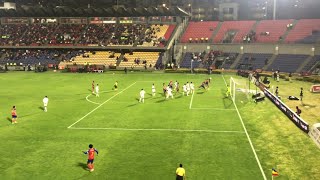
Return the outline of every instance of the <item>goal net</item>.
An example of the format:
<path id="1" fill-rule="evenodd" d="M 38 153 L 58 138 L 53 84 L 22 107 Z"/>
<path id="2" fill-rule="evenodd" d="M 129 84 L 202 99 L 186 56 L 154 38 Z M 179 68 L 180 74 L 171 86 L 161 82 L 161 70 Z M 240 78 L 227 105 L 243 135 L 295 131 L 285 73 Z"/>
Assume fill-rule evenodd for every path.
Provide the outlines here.
<path id="1" fill-rule="evenodd" d="M 249 83 L 248 79 L 237 79 L 232 77 L 231 76 L 229 85 L 230 89 L 230 95 L 233 101 L 236 103 L 241 102 L 239 103 L 244 103 L 249 101 L 250 97 L 249 98 L 250 93 L 253 93 L 253 91 L 249 89 Z"/>

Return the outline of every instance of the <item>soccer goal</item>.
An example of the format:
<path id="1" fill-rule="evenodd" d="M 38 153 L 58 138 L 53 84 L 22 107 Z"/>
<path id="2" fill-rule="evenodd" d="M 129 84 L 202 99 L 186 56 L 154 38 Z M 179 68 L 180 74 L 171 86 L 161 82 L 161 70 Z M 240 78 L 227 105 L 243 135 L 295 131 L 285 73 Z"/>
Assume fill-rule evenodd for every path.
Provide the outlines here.
<path id="1" fill-rule="evenodd" d="M 242 103 L 250 101 L 249 100 L 249 96 L 250 92 L 252 93 L 249 88 L 249 81 L 246 79 L 238 79 L 231 77 L 230 80 L 230 85 L 229 83 L 230 91 L 230 95 L 232 99 L 234 102 L 238 102 Z"/>

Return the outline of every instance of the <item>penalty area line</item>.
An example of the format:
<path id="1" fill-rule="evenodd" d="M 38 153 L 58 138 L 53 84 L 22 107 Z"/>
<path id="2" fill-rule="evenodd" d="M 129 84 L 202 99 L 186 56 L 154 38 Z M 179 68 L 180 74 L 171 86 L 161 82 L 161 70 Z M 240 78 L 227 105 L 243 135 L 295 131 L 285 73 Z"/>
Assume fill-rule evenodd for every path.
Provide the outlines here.
<path id="1" fill-rule="evenodd" d="M 69 129 L 76 124 L 85 118 L 92 113 L 98 109 L 106 103 L 113 99 L 113 98 L 117 96 L 123 92 L 128 89 L 132 86 L 136 84 L 136 82 L 133 83 L 118 93 L 114 95 L 105 101 L 95 108 L 85 115 L 75 122 L 69 126 L 68 127 Z"/>
<path id="2" fill-rule="evenodd" d="M 192 109 L 193 97 L 194 97 L 194 93 L 193 91 L 192 96 L 190 102 L 189 109 Z"/>
<path id="3" fill-rule="evenodd" d="M 176 132 L 198 132 L 215 133 L 242 133 L 244 134 L 246 132 L 242 131 L 222 131 L 212 130 L 194 129 L 160 129 L 141 129 L 123 128 L 83 128 L 73 127 L 68 129 L 81 130 L 106 130 L 123 131 L 159 131 Z"/>

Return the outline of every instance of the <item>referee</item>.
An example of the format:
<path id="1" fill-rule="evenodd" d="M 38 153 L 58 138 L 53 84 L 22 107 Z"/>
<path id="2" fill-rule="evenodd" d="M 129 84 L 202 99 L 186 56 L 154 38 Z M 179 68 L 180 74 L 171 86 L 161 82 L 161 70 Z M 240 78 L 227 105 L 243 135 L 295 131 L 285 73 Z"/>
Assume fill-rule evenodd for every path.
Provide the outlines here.
<path id="1" fill-rule="evenodd" d="M 182 180 L 186 179 L 185 176 L 185 170 L 182 166 L 184 165 L 180 164 L 176 171 L 176 180 Z"/>

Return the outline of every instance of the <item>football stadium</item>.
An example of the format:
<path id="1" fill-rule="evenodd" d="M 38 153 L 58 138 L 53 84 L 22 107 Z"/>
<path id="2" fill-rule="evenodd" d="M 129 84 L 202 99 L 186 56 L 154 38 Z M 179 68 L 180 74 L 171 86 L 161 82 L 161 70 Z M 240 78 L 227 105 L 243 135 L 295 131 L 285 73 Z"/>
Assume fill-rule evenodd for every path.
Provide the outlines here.
<path id="1" fill-rule="evenodd" d="M 320 179 L 320 16 L 320 1 L 316 0 L 56 0 L 0 0 L 0 152 L 0 180 L 20 179 L 61 180 L 83 179 L 132 180 L 223 180 L 315 180 Z"/>

